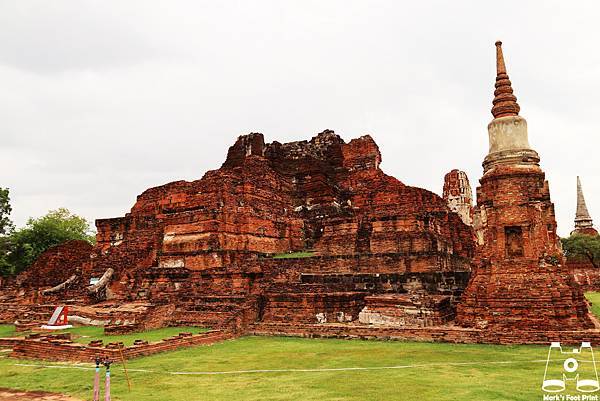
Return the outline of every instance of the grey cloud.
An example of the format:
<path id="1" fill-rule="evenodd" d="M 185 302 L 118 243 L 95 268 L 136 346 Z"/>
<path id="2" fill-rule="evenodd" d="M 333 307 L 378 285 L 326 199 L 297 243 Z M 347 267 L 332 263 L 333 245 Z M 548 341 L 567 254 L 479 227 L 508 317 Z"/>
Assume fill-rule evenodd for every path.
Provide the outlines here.
<path id="1" fill-rule="evenodd" d="M 115 68 L 159 56 L 159 50 L 136 29 L 135 13 L 110 7 L 108 3 L 95 1 L 70 2 L 66 1 L 47 2 L 43 1 L 25 1 L 21 2 L 3 2 L 0 6 L 0 24 L 3 28 L 0 32 L 0 63 L 39 73 L 56 73 L 70 70 Z"/>
<path id="2" fill-rule="evenodd" d="M 581 174 L 590 211 L 600 224 L 600 173 L 595 160 L 599 143 L 597 119 L 600 54 L 596 50 L 598 4 L 594 2 L 544 2 L 544 8 L 533 2 L 507 1 L 501 5 L 478 1 L 446 2 L 346 1 L 174 1 L 166 2 L 34 1 L 2 2 L 0 12 L 0 186 L 11 187 L 15 222 L 22 225 L 27 218 L 63 206 L 92 219 L 125 214 L 143 189 L 179 179 L 197 179 L 210 169 L 218 168 L 237 135 L 253 131 L 263 132 L 269 141 L 303 140 L 328 127 L 348 140 L 369 132 L 382 148 L 382 169 L 406 183 L 441 193 L 443 175 L 452 168 L 465 169 L 474 187 L 482 173 L 481 163 L 487 151 L 487 135 L 494 81 L 494 40 L 503 39 L 509 72 L 524 117 L 528 119 L 531 143 L 540 153 L 556 206 L 560 234 L 566 235 L 571 230 L 575 207 L 575 175 Z"/>

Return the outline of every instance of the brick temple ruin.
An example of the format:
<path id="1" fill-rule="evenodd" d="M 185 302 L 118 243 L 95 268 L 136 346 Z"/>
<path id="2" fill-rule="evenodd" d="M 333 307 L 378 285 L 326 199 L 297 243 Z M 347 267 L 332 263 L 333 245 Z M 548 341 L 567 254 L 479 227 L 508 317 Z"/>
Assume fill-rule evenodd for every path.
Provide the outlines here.
<path id="1" fill-rule="evenodd" d="M 467 174 L 454 169 L 444 177 L 443 198 L 427 190 L 407 185 L 380 170 L 381 154 L 375 141 L 368 135 L 346 142 L 329 129 L 306 141 L 265 143 L 262 133 L 240 136 L 229 150 L 224 164 L 195 182 L 178 181 L 146 190 L 124 217 L 96 220 L 97 242 L 93 248 L 74 242 L 50 249 L 25 273 L 4 285 L 0 302 L 0 318 L 5 321 L 39 319 L 51 312 L 51 305 L 68 304 L 78 319 L 103 324 L 113 333 L 173 325 L 197 325 L 238 333 L 377 338 L 398 338 L 462 342 L 544 343 L 550 340 L 596 341 L 600 335 L 582 291 L 565 262 L 560 246 L 549 187 L 539 163 L 541 157 L 529 146 L 526 120 L 522 117 L 506 71 L 501 45 L 498 41 L 496 87 L 489 130 L 490 149 L 485 159 L 475 207 Z"/>
<path id="2" fill-rule="evenodd" d="M 595 291 L 600 291 L 600 269 L 588 259 L 582 257 L 572 256 L 567 258 L 567 265 L 571 270 L 578 284 L 586 290 Z M 581 235 L 598 237 L 599 233 L 594 227 L 593 222 L 586 204 L 581 182 L 580 177 L 577 177 L 577 202 L 576 213 L 574 221 L 574 229 L 570 235 Z"/>
<path id="3" fill-rule="evenodd" d="M 457 322 L 462 325 L 486 328 L 491 325 L 497 330 L 532 329 L 546 330 L 567 329 L 588 329 L 594 327 L 584 296 L 564 262 L 556 229 L 554 206 L 551 202 L 549 186 L 539 165 L 540 157 L 529 145 L 526 120 L 519 115 L 520 108 L 516 101 L 502 56 L 501 42 L 497 42 L 497 74 L 492 112 L 494 119 L 488 124 L 489 140 L 489 152 L 483 163 L 484 173 L 477 191 L 476 221 L 474 225 L 478 245 L 474 272 L 458 307 Z"/>

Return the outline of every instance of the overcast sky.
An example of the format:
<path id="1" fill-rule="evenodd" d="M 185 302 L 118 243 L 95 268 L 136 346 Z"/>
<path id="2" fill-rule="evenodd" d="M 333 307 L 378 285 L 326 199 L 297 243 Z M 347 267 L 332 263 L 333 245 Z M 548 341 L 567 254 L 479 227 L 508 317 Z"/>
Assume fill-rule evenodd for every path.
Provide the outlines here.
<path id="1" fill-rule="evenodd" d="M 531 146 L 539 152 L 556 208 L 560 235 L 567 235 L 572 229 L 576 203 L 576 174 L 581 176 L 589 210 L 600 226 L 600 169 L 597 162 L 600 142 L 600 32 L 598 3 L 570 1 L 306 1 L 17 1 L 0 1 L 0 187 L 10 187 L 15 224 L 22 226 L 29 216 L 38 216 L 62 206 L 91 220 L 124 215 L 144 189 L 180 179 L 193 180 L 220 166 L 238 135 L 261 131 L 268 142 L 308 139 L 325 129 L 332 129 L 346 140 L 370 133 L 382 150 L 382 170 L 409 185 L 422 187 L 441 194 L 444 174 L 455 167 L 466 171 L 474 188 L 482 174 L 481 164 L 488 150 L 487 132 L 495 77 L 495 40 L 502 39 L 509 76 L 528 126 Z"/>

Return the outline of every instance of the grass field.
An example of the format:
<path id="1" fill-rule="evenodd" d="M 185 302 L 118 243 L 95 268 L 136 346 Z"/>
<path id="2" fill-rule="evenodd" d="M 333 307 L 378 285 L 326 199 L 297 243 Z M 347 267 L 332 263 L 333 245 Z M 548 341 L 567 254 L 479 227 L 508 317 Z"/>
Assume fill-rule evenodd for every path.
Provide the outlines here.
<path id="1" fill-rule="evenodd" d="M 314 256 L 314 252 L 304 252 L 298 251 L 300 252 L 282 253 L 273 255 L 273 258 L 276 259 L 299 258 L 305 258 L 312 257 Z"/>
<path id="2" fill-rule="evenodd" d="M 453 401 L 458 400 L 541 400 L 543 396 L 541 389 L 547 352 L 547 346 L 462 345 L 438 343 L 399 342 L 269 337 L 245 337 L 204 347 L 189 348 L 128 361 L 132 386 L 129 393 L 121 364 L 114 365 L 112 372 L 113 401 L 273 400 L 350 400 L 354 401 L 425 400 Z M 0 355 L 0 387 L 61 392 L 87 400 L 91 396 L 93 377 L 92 365 L 76 365 L 17 360 L 6 357 Z M 587 293 L 588 299 L 600 306 L 600 293 Z M 101 333 L 77 328 L 78 334 L 96 337 Z M 0 333 L 10 333 L 11 327 L 0 326 Z M 166 332 L 146 333 L 162 338 Z M 593 309 L 598 315 L 600 308 L 594 304 Z M 175 327 L 173 334 L 183 330 Z M 44 365 L 60 366 L 54 369 Z"/>
<path id="3" fill-rule="evenodd" d="M 125 346 L 132 345 L 136 339 L 146 340 L 150 342 L 156 341 L 176 335 L 182 332 L 190 332 L 194 334 L 209 330 L 207 329 L 192 327 L 170 327 L 129 334 L 119 335 L 104 335 L 103 327 L 75 327 L 70 329 L 57 331 L 53 333 L 63 333 L 68 332 L 72 334 L 72 341 L 86 344 L 94 340 L 102 339 L 105 344 L 112 342 L 123 342 Z M 14 326 L 10 325 L 0 325 L 0 337 L 10 337 L 24 334 L 18 333 L 14 331 Z"/>
<path id="4" fill-rule="evenodd" d="M 18 335 L 17 334 L 13 325 L 0 325 L 0 338 L 3 337 L 12 337 L 16 335 Z"/>
<path id="5" fill-rule="evenodd" d="M 88 343 L 93 340 L 102 339 L 105 344 L 112 342 L 123 342 L 125 346 L 132 345 L 136 339 L 142 339 L 151 342 L 156 341 L 176 335 L 182 332 L 190 332 L 194 334 L 208 330 L 195 327 L 170 327 L 138 333 L 119 335 L 104 335 L 102 327 L 75 327 L 64 331 L 72 333 L 72 338 L 74 342 L 84 343 Z"/>
<path id="6" fill-rule="evenodd" d="M 113 399 L 138 401 L 243 400 L 456 400 L 464 399 L 483 400 L 529 400 L 541 398 L 540 386 L 543 375 L 547 347 L 525 346 L 457 345 L 450 344 L 266 337 L 246 337 L 205 347 L 190 348 L 133 360 L 128 363 L 133 387 L 129 393 L 120 364 L 113 367 Z M 43 362 L 16 360 L 0 356 L 0 387 L 63 392 L 84 399 L 90 399 L 93 371 L 80 369 L 91 365 L 50 364 L 65 367 L 61 369 L 42 368 Z M 341 369 L 346 368 L 368 368 L 373 370 L 346 370 L 315 371 L 311 369 Z M 232 372 L 220 374 L 176 374 L 180 372 Z M 257 370 L 287 370 L 291 371 L 269 372 L 234 372 Z M 301 368 L 307 371 L 292 371 Z"/>
<path id="7" fill-rule="evenodd" d="M 588 300 L 592 303 L 591 310 L 592 312 L 595 316 L 600 318 L 600 293 L 598 292 L 587 292 L 585 295 Z"/>

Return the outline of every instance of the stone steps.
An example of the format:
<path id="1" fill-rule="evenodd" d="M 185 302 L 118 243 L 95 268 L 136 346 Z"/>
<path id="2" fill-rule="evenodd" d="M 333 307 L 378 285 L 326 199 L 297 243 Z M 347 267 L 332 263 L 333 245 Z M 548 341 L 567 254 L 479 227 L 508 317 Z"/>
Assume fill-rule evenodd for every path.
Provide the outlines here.
<path id="1" fill-rule="evenodd" d="M 192 325 L 204 327 L 218 327 L 226 321 L 235 316 L 235 312 L 206 311 L 198 311 L 182 310 L 184 311 L 177 312 L 173 320 L 178 325 Z"/>

